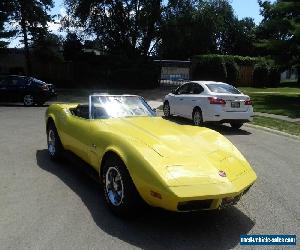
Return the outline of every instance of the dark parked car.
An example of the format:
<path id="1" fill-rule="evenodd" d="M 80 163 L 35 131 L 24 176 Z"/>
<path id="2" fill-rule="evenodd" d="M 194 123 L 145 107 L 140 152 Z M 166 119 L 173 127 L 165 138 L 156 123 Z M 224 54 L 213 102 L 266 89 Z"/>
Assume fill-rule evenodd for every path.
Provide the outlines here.
<path id="1" fill-rule="evenodd" d="M 51 98 L 56 96 L 56 92 L 54 86 L 54 85 L 46 83 L 42 81 L 32 77 L 20 76 L 16 76 L 10 75 L 12 76 L 0 76 L 0 102 L 23 102 L 25 106 L 31 106 L 35 104 L 42 105 Z"/>

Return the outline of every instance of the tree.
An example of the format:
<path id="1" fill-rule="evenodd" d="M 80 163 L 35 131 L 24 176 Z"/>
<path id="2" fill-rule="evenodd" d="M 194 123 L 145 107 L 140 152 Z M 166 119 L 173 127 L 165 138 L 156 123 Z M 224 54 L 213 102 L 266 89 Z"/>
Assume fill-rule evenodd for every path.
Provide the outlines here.
<path id="1" fill-rule="evenodd" d="M 259 41 L 256 45 L 260 50 L 262 54 L 270 54 L 272 57 L 283 70 L 295 65 L 298 69 L 298 74 L 300 71 L 300 1 L 295 1 L 279 0 L 273 3 L 266 1 L 259 1 L 259 2 L 261 9 L 261 14 L 263 15 L 263 19 L 258 28 L 257 35 Z M 298 77 L 298 81 L 300 84 L 300 77 Z"/>
<path id="2" fill-rule="evenodd" d="M 39 35 L 35 36 L 33 40 L 32 39 L 31 47 L 33 51 L 33 53 L 41 62 L 46 63 L 51 61 L 53 62 L 57 61 L 61 61 L 63 60 L 62 56 L 60 52 L 62 48 L 62 39 L 60 36 L 47 32 L 45 33 L 40 33 Z"/>
<path id="3" fill-rule="evenodd" d="M 7 24 L 8 20 L 8 16 L 7 7 L 4 1 L 1 1 L 0 4 L 0 48 L 6 47 L 8 44 L 8 42 L 6 41 L 1 40 L 9 38 L 14 35 L 14 32 L 10 31 L 7 31 L 5 28 L 5 24 Z"/>
<path id="4" fill-rule="evenodd" d="M 156 43 L 158 32 L 161 13 L 161 0 L 129 0 L 125 1 L 117 0 L 110 0 L 106 1 L 102 0 L 64 0 L 67 7 L 68 16 L 67 21 L 65 26 L 69 27 L 70 23 L 83 27 L 87 33 L 94 36 L 103 43 L 109 53 L 114 54 L 124 54 L 128 56 L 141 55 L 148 55 L 151 50 L 151 46 Z"/>
<path id="5" fill-rule="evenodd" d="M 158 48 L 158 53 L 161 57 L 171 59 L 186 59 L 198 54 L 208 54 L 212 53 L 242 55 L 253 55 L 254 51 L 252 44 L 255 38 L 255 24 L 253 19 L 247 18 L 240 20 L 235 16 L 233 9 L 228 0 L 211 0 L 207 1 L 201 0 L 193 1 L 195 0 L 169 0 L 164 12 L 161 30 L 161 41 Z"/>
<path id="6" fill-rule="evenodd" d="M 164 9 L 162 23 L 160 31 L 160 35 L 161 39 L 158 47 L 157 52 L 160 57 L 168 59 L 187 59 L 196 54 L 208 53 L 214 51 L 216 47 L 211 20 L 203 16 L 204 12 L 200 11 L 197 11 L 197 7 L 195 2 L 191 0 L 170 0 Z"/>
<path id="7" fill-rule="evenodd" d="M 63 44 L 63 51 L 64 59 L 70 61 L 76 60 L 81 53 L 82 53 L 83 46 L 80 40 L 76 34 L 74 33 L 68 33 L 65 40 Z"/>
<path id="8" fill-rule="evenodd" d="M 6 7 L 8 18 L 8 22 L 17 25 L 12 25 L 17 28 L 14 31 L 18 34 L 22 34 L 25 53 L 27 69 L 27 74 L 31 75 L 31 65 L 29 48 L 30 44 L 30 39 L 35 37 L 43 33 L 47 30 L 47 23 L 51 20 L 51 16 L 47 13 L 53 6 L 53 0 L 1 0 L 3 5 Z"/>

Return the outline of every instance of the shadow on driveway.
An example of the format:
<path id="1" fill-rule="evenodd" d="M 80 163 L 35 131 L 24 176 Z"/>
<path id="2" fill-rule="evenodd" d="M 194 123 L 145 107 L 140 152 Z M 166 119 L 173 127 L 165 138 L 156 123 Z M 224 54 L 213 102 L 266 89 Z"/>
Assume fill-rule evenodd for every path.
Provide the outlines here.
<path id="1" fill-rule="evenodd" d="M 223 125 L 216 125 L 208 123 L 203 125 L 208 128 L 209 128 L 218 132 L 224 135 L 250 135 L 251 133 L 245 130 L 241 129 L 234 129 L 229 126 Z M 163 117 L 163 118 L 172 122 L 174 122 L 181 125 L 193 125 L 192 121 L 188 119 L 176 116 L 171 116 L 173 117 Z"/>
<path id="2" fill-rule="evenodd" d="M 254 227 L 254 222 L 246 215 L 241 211 L 234 207 L 226 210 L 212 212 L 196 213 L 180 213 L 180 214 L 164 211 L 160 209 L 149 208 L 140 215 L 133 219 L 129 220 L 121 219 L 111 214 L 104 204 L 102 193 L 99 183 L 94 181 L 84 174 L 81 166 L 74 166 L 70 161 L 64 161 L 60 163 L 51 162 L 46 149 L 36 151 L 37 164 L 40 168 L 58 177 L 79 196 L 89 210 L 95 222 L 102 231 L 127 243 L 145 249 L 168 249 L 173 248 L 200 249 L 227 249 L 232 248 L 239 244 L 240 234 L 247 234 Z"/>

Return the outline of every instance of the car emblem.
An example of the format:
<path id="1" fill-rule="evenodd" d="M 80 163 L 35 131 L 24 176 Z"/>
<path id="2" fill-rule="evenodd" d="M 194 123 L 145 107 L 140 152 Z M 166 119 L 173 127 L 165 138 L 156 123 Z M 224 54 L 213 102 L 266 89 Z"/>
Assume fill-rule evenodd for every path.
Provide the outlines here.
<path id="1" fill-rule="evenodd" d="M 226 173 L 227 172 L 225 172 L 221 170 L 220 169 L 219 174 L 221 177 L 226 177 L 227 176 Z"/>

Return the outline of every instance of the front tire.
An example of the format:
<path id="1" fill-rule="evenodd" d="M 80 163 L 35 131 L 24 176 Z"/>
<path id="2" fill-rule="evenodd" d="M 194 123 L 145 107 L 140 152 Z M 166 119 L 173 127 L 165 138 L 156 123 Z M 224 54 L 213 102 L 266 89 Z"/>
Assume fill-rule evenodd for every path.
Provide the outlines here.
<path id="1" fill-rule="evenodd" d="M 200 126 L 203 125 L 203 118 L 202 113 L 200 108 L 195 108 L 192 115 L 194 125 L 196 126 Z"/>
<path id="2" fill-rule="evenodd" d="M 116 156 L 112 156 L 104 162 L 102 174 L 102 181 L 104 193 L 104 199 L 106 204 L 111 211 L 115 214 L 122 217 L 129 217 L 133 215 L 138 213 L 142 203 L 142 200 L 139 195 L 131 178 L 127 169 L 122 161 Z"/>
<path id="3" fill-rule="evenodd" d="M 53 122 L 50 122 L 47 129 L 47 139 L 48 151 L 49 155 L 52 160 L 59 160 L 61 157 L 63 153 L 63 147 L 55 126 Z"/>
<path id="4" fill-rule="evenodd" d="M 34 98 L 33 95 L 29 94 L 26 94 L 23 98 L 24 107 L 25 106 L 30 107 L 28 106 L 33 106 L 34 102 Z"/>
<path id="5" fill-rule="evenodd" d="M 241 122 L 231 122 L 230 124 L 232 128 L 236 130 L 240 129 L 243 125 L 243 123 Z"/>

